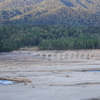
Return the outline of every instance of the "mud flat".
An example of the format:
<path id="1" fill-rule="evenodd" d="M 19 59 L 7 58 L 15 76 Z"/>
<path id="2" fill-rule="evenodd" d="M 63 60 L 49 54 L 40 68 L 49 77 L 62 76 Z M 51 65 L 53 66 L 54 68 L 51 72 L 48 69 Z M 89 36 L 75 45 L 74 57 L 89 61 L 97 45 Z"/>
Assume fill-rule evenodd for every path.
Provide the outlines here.
<path id="1" fill-rule="evenodd" d="M 4 85 L 0 85 L 0 100 L 100 100 L 100 60 L 98 59 L 78 59 L 58 60 L 60 61 L 54 60 L 42 59 L 33 55 L 33 51 L 12 51 L 14 52 L 6 53 L 1 53 L 0 56 L 0 79 L 10 80 L 14 80 L 15 81 L 14 79 L 22 81 L 17 84 Z M 100 54 L 98 49 L 96 52 L 98 52 L 98 56 Z M 91 51 L 94 52 L 96 51 Z"/>

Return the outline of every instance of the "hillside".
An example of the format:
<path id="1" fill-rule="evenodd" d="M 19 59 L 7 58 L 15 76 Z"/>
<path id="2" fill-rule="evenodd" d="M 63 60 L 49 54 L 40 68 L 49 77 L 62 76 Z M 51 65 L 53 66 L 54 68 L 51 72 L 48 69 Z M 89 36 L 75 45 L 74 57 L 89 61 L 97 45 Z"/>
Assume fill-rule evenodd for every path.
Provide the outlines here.
<path id="1" fill-rule="evenodd" d="M 2 23 L 5 24 L 26 24 L 59 24 L 76 25 L 100 25 L 100 1 L 98 0 L 4 0 L 6 1 L 0 0 L 0 15 L 1 25 Z"/>
<path id="2" fill-rule="evenodd" d="M 0 0 L 0 9 L 1 11 L 7 9 L 14 9 L 18 7 L 26 7 L 24 6 L 34 5 L 44 0 Z"/>

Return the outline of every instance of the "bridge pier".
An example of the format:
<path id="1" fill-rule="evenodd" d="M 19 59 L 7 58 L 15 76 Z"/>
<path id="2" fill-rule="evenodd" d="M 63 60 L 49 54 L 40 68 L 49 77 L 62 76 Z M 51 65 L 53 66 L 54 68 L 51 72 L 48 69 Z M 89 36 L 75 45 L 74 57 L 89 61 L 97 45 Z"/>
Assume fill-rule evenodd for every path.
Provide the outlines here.
<path id="1" fill-rule="evenodd" d="M 68 55 L 68 59 L 71 59 L 71 55 L 69 53 Z"/>

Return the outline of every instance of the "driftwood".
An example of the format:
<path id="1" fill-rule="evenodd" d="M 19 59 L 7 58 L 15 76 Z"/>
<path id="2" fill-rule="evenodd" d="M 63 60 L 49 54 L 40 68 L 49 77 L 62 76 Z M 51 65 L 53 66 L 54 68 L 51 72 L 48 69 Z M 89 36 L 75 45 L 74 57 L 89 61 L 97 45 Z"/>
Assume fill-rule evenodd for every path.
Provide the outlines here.
<path id="1" fill-rule="evenodd" d="M 25 82 L 30 83 L 32 81 L 28 79 L 26 79 L 14 78 L 6 78 L 0 77 L 0 80 L 6 80 L 19 82 Z"/>

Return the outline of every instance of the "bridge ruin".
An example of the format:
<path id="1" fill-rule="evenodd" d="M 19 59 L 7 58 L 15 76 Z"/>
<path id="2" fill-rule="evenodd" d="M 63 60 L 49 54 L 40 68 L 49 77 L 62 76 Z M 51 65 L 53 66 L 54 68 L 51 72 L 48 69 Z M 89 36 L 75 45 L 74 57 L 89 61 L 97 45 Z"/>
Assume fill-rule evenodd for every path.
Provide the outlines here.
<path id="1" fill-rule="evenodd" d="M 31 54 L 34 55 L 36 57 L 38 57 L 42 59 L 53 60 L 61 60 L 74 59 L 93 59 L 97 57 L 98 55 L 98 53 L 92 52 L 91 51 L 89 52 L 83 51 L 85 52 L 80 52 L 76 51 L 68 52 L 67 51 L 63 52 L 49 52 L 45 51 L 47 52 L 35 52 Z"/>

